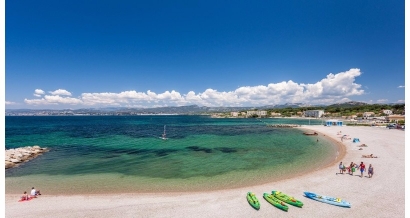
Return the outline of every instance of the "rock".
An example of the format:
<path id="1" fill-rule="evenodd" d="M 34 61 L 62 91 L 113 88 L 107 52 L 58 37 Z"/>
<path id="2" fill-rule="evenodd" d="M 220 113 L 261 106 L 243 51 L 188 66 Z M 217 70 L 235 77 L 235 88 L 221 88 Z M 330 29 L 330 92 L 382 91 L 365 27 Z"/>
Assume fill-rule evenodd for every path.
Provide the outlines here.
<path id="1" fill-rule="evenodd" d="M 13 163 L 18 163 L 22 162 L 18 159 L 13 159 L 15 158 L 9 160 Z"/>
<path id="2" fill-rule="evenodd" d="M 34 155 L 38 155 L 36 154 L 42 153 L 42 151 L 36 150 L 34 151 L 32 151 L 33 156 Z"/>
<path id="3" fill-rule="evenodd" d="M 14 167 L 16 164 L 8 161 L 5 162 L 5 167 L 6 169 Z"/>
<path id="4" fill-rule="evenodd" d="M 41 147 L 37 145 L 33 146 L 34 147 L 28 146 L 14 149 L 10 149 L 5 151 L 5 167 L 6 169 L 11 168 L 17 166 L 17 164 L 22 162 L 26 162 L 34 158 L 43 153 L 48 151 L 48 149 L 46 148 L 41 148 Z"/>
<path id="5" fill-rule="evenodd" d="M 29 159 L 29 156 L 22 156 L 20 159 L 21 162 L 23 162 Z"/>

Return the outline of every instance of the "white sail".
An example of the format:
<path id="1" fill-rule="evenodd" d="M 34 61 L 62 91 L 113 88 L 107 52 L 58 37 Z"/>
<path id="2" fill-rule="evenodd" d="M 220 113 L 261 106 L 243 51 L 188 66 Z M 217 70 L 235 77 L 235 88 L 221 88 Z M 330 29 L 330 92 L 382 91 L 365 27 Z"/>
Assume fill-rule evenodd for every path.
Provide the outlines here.
<path id="1" fill-rule="evenodd" d="M 162 135 L 162 139 L 166 140 L 167 139 L 166 136 L 166 125 L 164 125 L 164 131 Z"/>

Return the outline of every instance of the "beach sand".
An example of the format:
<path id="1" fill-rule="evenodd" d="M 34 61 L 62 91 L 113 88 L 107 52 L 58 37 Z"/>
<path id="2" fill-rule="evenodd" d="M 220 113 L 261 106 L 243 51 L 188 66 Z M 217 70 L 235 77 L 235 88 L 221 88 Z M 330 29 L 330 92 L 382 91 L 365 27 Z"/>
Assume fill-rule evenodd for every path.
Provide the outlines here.
<path id="1" fill-rule="evenodd" d="M 123 194 L 97 195 L 70 195 L 50 196 L 45 193 L 37 198 L 28 202 L 17 202 L 20 196 L 8 194 L 5 197 L 5 217 L 151 217 L 284 217 L 405 217 L 405 132 L 400 130 L 391 130 L 379 127 L 340 127 L 306 126 L 304 128 L 318 132 L 333 139 L 343 148 L 334 163 L 306 174 L 275 182 L 243 188 L 203 192 Z M 289 206 L 289 212 L 284 212 L 274 207 L 262 198 L 264 192 L 271 192 L 271 190 L 279 190 L 300 200 L 304 203 L 303 208 Z M 372 164 L 375 172 L 373 178 L 368 178 L 366 171 L 363 178 L 359 177 L 361 171 L 356 171 L 354 176 L 346 174 L 339 174 L 338 164 L 341 160 L 346 166 L 353 162 L 359 164 L 362 160 L 366 166 Z M 342 198 L 351 203 L 352 208 L 343 208 L 315 201 L 304 197 L 303 191 L 309 191 L 324 195 Z M 259 211 L 254 210 L 245 199 L 248 191 L 254 192 L 261 203 L 261 207 Z M 354 143 L 350 140 L 340 140 L 342 135 L 347 135 L 351 138 L 359 138 L 361 143 Z M 372 154 L 380 158 L 362 158 L 362 154 Z M 358 146 L 364 143 L 369 146 L 360 151 Z M 338 131 L 342 131 L 341 135 L 337 135 Z"/>

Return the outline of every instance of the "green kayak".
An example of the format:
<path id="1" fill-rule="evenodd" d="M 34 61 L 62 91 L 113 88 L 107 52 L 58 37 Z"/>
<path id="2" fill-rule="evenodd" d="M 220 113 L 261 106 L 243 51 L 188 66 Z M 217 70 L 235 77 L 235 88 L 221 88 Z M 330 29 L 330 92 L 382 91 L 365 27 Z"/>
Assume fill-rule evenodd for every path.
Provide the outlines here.
<path id="1" fill-rule="evenodd" d="M 266 200 L 274 206 L 278 208 L 287 212 L 288 211 L 288 207 L 285 203 L 278 199 L 274 197 L 273 196 L 273 195 L 266 193 L 264 193 L 263 196 L 265 199 Z"/>
<path id="2" fill-rule="evenodd" d="M 287 195 L 281 192 L 273 190 L 272 193 L 273 196 L 278 199 L 294 206 L 301 207 L 303 206 L 303 204 L 302 202 L 298 200 L 293 197 Z"/>
<path id="3" fill-rule="evenodd" d="M 247 195 L 247 200 L 251 206 L 257 210 L 261 209 L 260 208 L 260 203 L 258 199 L 256 197 L 254 193 L 250 192 L 248 192 Z"/>

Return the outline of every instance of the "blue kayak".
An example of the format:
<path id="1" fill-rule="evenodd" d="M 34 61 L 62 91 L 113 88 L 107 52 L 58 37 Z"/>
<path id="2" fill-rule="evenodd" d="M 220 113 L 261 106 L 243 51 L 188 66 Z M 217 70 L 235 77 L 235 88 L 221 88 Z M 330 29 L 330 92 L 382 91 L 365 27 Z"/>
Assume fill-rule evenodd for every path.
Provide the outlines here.
<path id="1" fill-rule="evenodd" d="M 307 197 L 321 202 L 330 204 L 343 207 L 351 207 L 351 204 L 348 202 L 339 198 L 337 198 L 326 196 L 320 195 L 310 192 L 304 192 L 305 196 Z"/>

